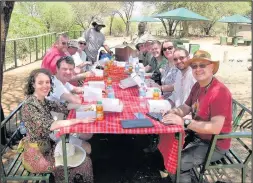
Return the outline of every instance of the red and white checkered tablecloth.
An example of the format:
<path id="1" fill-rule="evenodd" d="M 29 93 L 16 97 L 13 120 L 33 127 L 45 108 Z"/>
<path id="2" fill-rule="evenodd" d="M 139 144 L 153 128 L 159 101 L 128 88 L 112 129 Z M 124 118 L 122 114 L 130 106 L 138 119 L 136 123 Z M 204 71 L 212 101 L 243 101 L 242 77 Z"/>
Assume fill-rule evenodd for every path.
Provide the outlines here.
<path id="1" fill-rule="evenodd" d="M 168 172 L 175 174 L 176 172 L 177 166 L 178 144 L 178 140 L 175 139 L 175 132 L 185 132 L 181 126 L 173 125 L 166 126 L 146 116 L 148 118 L 152 121 L 154 127 L 150 128 L 145 128 L 123 129 L 121 125 L 120 121 L 126 119 L 135 119 L 134 113 L 139 112 L 146 114 L 149 110 L 146 108 L 141 108 L 139 104 L 138 91 L 139 90 L 135 87 L 130 88 L 122 90 L 115 82 L 113 86 L 116 98 L 120 99 L 124 103 L 123 113 L 105 113 L 103 121 L 97 121 L 93 123 L 85 124 L 79 124 L 67 127 L 61 128 L 58 134 L 59 135 L 73 133 L 90 133 L 127 134 L 160 134 L 160 141 L 158 147 L 164 159 L 164 165 Z M 68 119 L 74 119 L 76 116 L 75 110 L 71 110 L 69 114 Z"/>

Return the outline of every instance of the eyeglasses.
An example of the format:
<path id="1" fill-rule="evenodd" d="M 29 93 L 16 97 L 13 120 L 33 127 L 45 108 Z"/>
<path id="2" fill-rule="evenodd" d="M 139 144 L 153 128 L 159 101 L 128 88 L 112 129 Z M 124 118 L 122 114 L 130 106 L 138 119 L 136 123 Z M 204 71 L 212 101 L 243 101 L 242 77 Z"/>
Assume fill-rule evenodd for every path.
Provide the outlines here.
<path id="1" fill-rule="evenodd" d="M 210 63 L 206 64 L 198 64 L 200 65 L 194 64 L 193 64 L 189 66 L 193 69 L 197 69 L 198 67 L 201 68 L 206 68 L 206 66 L 211 64 L 213 63 Z"/>
<path id="2" fill-rule="evenodd" d="M 164 46 L 163 51 L 169 50 L 169 51 L 173 49 L 175 47 L 171 46 L 169 47 L 165 47 Z"/>
<path id="3" fill-rule="evenodd" d="M 67 45 L 67 42 L 61 42 L 62 45 Z"/>
<path id="4" fill-rule="evenodd" d="M 181 56 L 178 58 L 173 58 L 173 60 L 177 62 L 178 60 L 182 61 L 185 57 L 186 59 L 186 56 Z"/>
<path id="5" fill-rule="evenodd" d="M 83 45 L 81 44 L 86 45 L 86 43 L 84 42 L 79 42 L 79 44 L 80 44 Z"/>

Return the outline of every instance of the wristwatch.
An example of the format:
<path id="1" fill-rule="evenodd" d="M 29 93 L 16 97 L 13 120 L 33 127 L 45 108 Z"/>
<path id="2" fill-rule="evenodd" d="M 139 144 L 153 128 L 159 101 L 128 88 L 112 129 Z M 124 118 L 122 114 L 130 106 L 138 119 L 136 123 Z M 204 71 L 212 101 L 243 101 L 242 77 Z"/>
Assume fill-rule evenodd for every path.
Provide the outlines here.
<path id="1" fill-rule="evenodd" d="M 184 122 L 184 127 L 187 128 L 188 126 L 192 121 L 189 119 L 185 119 Z"/>

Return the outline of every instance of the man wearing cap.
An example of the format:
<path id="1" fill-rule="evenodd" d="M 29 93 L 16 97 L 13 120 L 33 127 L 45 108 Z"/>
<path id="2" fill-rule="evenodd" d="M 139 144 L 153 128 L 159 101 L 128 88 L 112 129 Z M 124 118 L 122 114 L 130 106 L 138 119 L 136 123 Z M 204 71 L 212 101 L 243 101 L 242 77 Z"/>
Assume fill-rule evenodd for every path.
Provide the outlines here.
<path id="1" fill-rule="evenodd" d="M 139 42 L 135 45 L 137 46 L 135 46 L 138 51 L 138 56 L 140 64 L 141 63 L 143 63 L 144 67 L 148 65 L 150 62 L 152 58 L 152 54 L 149 52 L 148 51 L 145 46 L 145 41 L 143 40 L 139 40 Z"/>
<path id="2" fill-rule="evenodd" d="M 86 55 L 87 53 L 88 61 L 91 61 L 92 63 L 96 62 L 98 54 L 99 49 L 103 46 L 108 53 L 113 54 L 113 53 L 105 43 L 105 37 L 101 31 L 102 28 L 106 26 L 105 25 L 101 23 L 93 22 L 92 24 L 93 28 L 88 29 L 84 34 L 83 37 L 85 38 L 87 45 L 87 46 L 85 49 Z"/>
<path id="3" fill-rule="evenodd" d="M 76 54 L 76 53 L 79 48 L 79 46 L 77 40 L 69 40 L 68 45 L 67 52 L 68 50 L 69 55 L 71 55 L 71 56 Z"/>
<path id="4" fill-rule="evenodd" d="M 94 76 L 94 73 L 91 71 L 84 72 L 86 71 L 81 67 L 75 63 L 75 65 L 74 72 L 72 78 L 68 81 L 72 84 L 76 86 L 79 85 L 83 85 L 83 81 L 86 77 L 93 76 Z M 74 59 L 74 57 L 73 57 L 77 52 L 79 48 L 80 48 L 77 40 L 69 40 L 68 45 L 67 52 L 66 54 L 70 56 Z M 80 64 L 79 62 L 78 64 Z"/>
<path id="5" fill-rule="evenodd" d="M 192 68 L 192 74 L 197 81 L 192 88 L 189 96 L 185 103 L 177 108 L 171 109 L 163 118 L 162 122 L 170 124 L 180 125 L 189 130 L 192 131 L 191 138 L 182 151 L 181 164 L 181 173 L 180 182 L 188 183 L 191 182 L 191 177 L 190 170 L 195 166 L 202 164 L 205 159 L 211 138 L 213 134 L 222 134 L 230 133 L 232 129 L 232 97 L 230 92 L 226 86 L 214 77 L 214 74 L 218 71 L 219 65 L 219 61 L 213 61 L 210 54 L 206 51 L 198 50 L 194 55 L 192 59 L 190 59 L 185 63 Z M 217 141 L 216 147 L 211 161 L 216 161 L 222 158 L 229 149 L 230 147 L 231 139 L 223 139 Z M 183 117 L 192 112 L 192 119 L 183 119 Z M 164 139 L 160 139 L 161 142 Z"/>
<path id="6" fill-rule="evenodd" d="M 52 74 L 54 74 L 56 73 L 56 64 L 57 60 L 63 56 L 65 56 L 67 55 L 68 43 L 69 39 L 67 35 L 65 34 L 59 34 L 57 38 L 56 37 L 56 41 L 53 45 L 51 49 L 47 52 L 42 61 L 41 69 L 42 68 L 48 69 Z"/>

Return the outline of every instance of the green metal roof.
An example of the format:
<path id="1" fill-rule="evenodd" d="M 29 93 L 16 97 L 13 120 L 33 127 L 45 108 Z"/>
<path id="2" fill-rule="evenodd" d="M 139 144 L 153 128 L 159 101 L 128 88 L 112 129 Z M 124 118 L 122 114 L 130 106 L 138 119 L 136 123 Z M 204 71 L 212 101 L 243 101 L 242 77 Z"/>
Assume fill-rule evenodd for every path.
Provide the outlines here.
<path id="1" fill-rule="evenodd" d="M 197 20 L 209 21 L 209 19 L 191 11 L 185 8 L 179 8 L 166 12 L 155 15 L 154 15 L 151 17 L 157 18 L 161 18 L 177 20 L 190 21 L 199 21 Z"/>
<path id="2" fill-rule="evenodd" d="M 143 17 L 134 17 L 129 20 L 131 22 L 160 22 L 161 20 L 151 17 L 145 16 L 141 16 Z"/>
<path id="3" fill-rule="evenodd" d="M 251 21 L 251 20 L 241 15 L 237 14 L 234 15 L 225 17 L 224 17 L 219 20 L 218 21 L 218 22 L 229 23 L 249 23 L 250 25 Z"/>

